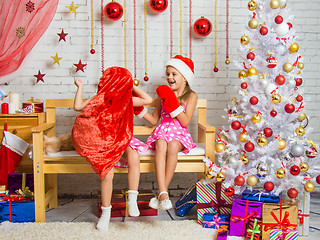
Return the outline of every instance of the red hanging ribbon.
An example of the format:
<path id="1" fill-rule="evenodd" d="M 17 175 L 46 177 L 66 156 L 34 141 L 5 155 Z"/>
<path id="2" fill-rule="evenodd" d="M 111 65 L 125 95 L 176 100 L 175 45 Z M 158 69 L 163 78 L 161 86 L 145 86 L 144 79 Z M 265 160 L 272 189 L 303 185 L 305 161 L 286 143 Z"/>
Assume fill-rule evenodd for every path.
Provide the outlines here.
<path id="1" fill-rule="evenodd" d="M 254 11 L 253 13 L 253 18 L 257 17 L 256 16 L 256 13 Z"/>
<path id="2" fill-rule="evenodd" d="M 240 127 L 243 129 L 242 133 L 246 133 L 247 132 L 246 129 L 246 123 L 245 125 Z"/>
<path id="3" fill-rule="evenodd" d="M 272 94 L 276 92 L 277 89 L 278 91 L 278 87 L 277 87 L 272 91 L 269 93 Z"/>
<path id="4" fill-rule="evenodd" d="M 2 200 L 8 202 L 9 202 L 9 221 L 12 222 L 12 202 L 16 201 L 20 201 L 24 199 L 24 197 L 22 196 L 13 196 L 7 195 L 3 197 Z"/>
<path id="5" fill-rule="evenodd" d="M 303 102 L 301 102 L 300 105 L 296 111 L 297 112 L 301 109 L 305 107 L 304 105 L 303 107 Z"/>
<path id="6" fill-rule="evenodd" d="M 215 142 L 221 142 L 226 145 L 227 145 L 227 142 L 221 139 L 220 135 L 218 133 L 217 135 L 219 139 L 216 139 Z"/>
<path id="7" fill-rule="evenodd" d="M 298 62 L 298 61 L 301 57 L 302 56 L 298 56 L 296 60 L 293 65 L 293 66 L 297 66 Z"/>
<path id="8" fill-rule="evenodd" d="M 308 214 L 302 214 L 302 210 L 300 208 L 298 211 L 298 218 L 300 222 L 301 225 L 305 224 L 304 223 L 304 217 L 310 217 L 310 215 Z"/>

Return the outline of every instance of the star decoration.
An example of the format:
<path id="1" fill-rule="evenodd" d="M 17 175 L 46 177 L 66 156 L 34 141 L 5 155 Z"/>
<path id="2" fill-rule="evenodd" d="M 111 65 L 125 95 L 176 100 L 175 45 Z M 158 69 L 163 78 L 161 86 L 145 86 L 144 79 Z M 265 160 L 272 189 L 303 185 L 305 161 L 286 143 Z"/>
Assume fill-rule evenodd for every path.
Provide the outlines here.
<path id="1" fill-rule="evenodd" d="M 63 58 L 58 57 L 57 52 L 55 56 L 51 56 L 51 57 L 54 61 L 53 64 L 58 63 L 56 64 L 60 65 L 59 61 Z"/>
<path id="2" fill-rule="evenodd" d="M 88 64 L 82 64 L 81 59 L 80 59 L 78 64 L 73 64 L 77 67 L 76 72 L 80 70 L 84 72 L 84 69 L 83 68 Z"/>
<path id="3" fill-rule="evenodd" d="M 31 13 L 35 10 L 34 6 L 35 4 L 33 2 L 29 1 L 26 3 L 26 11 L 30 13 Z"/>
<path id="4" fill-rule="evenodd" d="M 57 33 L 57 36 L 58 34 L 60 38 L 59 39 L 59 43 L 62 39 L 63 40 L 66 42 L 65 38 L 68 34 L 69 33 L 64 33 L 63 28 L 61 32 L 62 33 Z"/>
<path id="5" fill-rule="evenodd" d="M 25 36 L 25 29 L 24 28 L 20 26 L 20 27 L 16 29 L 16 36 L 20 38 L 24 36 Z"/>
<path id="6" fill-rule="evenodd" d="M 43 77 L 47 74 L 41 74 L 40 70 L 39 70 L 37 75 L 33 75 L 37 78 L 37 83 L 40 81 L 44 82 L 44 81 Z"/>
<path id="7" fill-rule="evenodd" d="M 76 9 L 80 6 L 75 6 L 73 2 L 73 0 L 70 6 L 66 6 L 69 10 L 69 14 L 72 12 L 74 12 L 76 15 L 77 13 Z"/>

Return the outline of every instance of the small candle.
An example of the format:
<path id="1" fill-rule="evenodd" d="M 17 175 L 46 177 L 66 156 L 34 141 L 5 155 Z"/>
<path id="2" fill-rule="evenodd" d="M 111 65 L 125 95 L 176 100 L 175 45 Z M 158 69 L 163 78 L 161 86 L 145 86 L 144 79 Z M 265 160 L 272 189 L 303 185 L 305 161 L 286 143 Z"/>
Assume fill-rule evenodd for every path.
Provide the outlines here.
<path id="1" fill-rule="evenodd" d="M 15 114 L 16 112 L 16 107 L 15 103 L 9 103 L 9 114 Z"/>
<path id="2" fill-rule="evenodd" d="M 8 109 L 9 107 L 8 103 L 2 103 L 1 108 L 1 109 L 2 114 L 8 114 L 9 113 Z"/>

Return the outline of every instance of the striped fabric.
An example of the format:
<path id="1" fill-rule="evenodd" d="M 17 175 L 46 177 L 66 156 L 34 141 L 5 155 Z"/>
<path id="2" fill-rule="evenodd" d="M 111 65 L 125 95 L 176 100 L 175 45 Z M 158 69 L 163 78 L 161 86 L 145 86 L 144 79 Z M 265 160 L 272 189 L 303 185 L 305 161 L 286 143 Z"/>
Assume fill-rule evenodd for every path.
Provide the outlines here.
<path id="1" fill-rule="evenodd" d="M 298 231 L 294 230 L 288 230 L 288 232 L 285 237 L 285 240 L 298 240 L 298 236 L 299 237 Z M 275 230 L 271 230 L 270 235 L 270 240 L 279 240 L 283 238 L 280 238 L 281 233 L 282 235 L 282 230 L 280 229 L 273 229 Z"/>

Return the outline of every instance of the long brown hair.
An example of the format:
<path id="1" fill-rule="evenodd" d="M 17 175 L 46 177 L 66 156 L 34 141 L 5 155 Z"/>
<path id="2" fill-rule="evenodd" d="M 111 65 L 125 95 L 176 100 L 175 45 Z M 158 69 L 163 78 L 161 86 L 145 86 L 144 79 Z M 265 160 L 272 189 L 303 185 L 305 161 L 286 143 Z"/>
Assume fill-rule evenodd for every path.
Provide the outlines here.
<path id="1" fill-rule="evenodd" d="M 188 82 L 186 82 L 186 85 L 183 92 L 181 96 L 178 97 L 178 99 L 181 105 L 183 105 L 187 100 L 192 93 L 194 93 L 194 92 L 191 88 Z"/>

